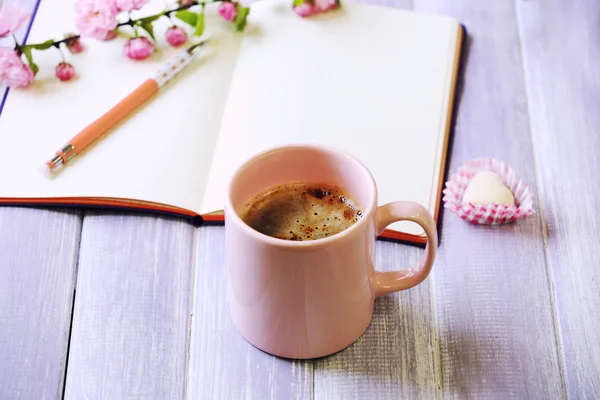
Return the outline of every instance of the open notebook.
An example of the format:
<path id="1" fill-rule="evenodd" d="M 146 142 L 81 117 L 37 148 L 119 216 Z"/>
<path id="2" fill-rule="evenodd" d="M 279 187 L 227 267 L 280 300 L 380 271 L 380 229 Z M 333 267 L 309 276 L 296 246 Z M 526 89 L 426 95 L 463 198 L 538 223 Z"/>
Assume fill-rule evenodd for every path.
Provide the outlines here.
<path id="1" fill-rule="evenodd" d="M 65 142 L 128 94 L 180 50 L 169 48 L 157 34 L 160 50 L 149 60 L 135 63 L 122 55 L 122 38 L 111 42 L 84 41 L 85 53 L 68 56 L 78 71 L 78 79 L 62 84 L 52 75 L 60 57 L 56 51 L 33 52 L 40 70 L 35 86 L 25 90 L 10 89 L 0 117 L 0 204 L 29 205 L 117 207 L 177 214 L 199 222 L 222 222 L 223 197 L 228 179 L 242 161 L 263 149 L 287 143 L 323 143 L 344 149 L 361 159 L 373 173 L 379 187 L 380 205 L 395 200 L 414 200 L 426 206 L 437 220 L 463 31 L 459 23 L 448 17 L 422 14 L 345 1 L 341 10 L 302 20 L 290 8 L 291 0 L 263 0 L 253 3 L 245 34 L 236 33 L 225 24 L 212 5 L 207 8 L 206 27 L 211 39 L 196 61 L 160 91 L 158 95 L 84 154 L 79 156 L 53 179 L 44 178 L 37 170 Z M 73 0 L 41 0 L 26 42 L 40 42 L 74 29 Z M 422 229 L 409 221 L 390 225 L 381 238 L 422 244 L 426 240 Z M 164 6 L 165 1 L 154 1 L 143 12 L 151 12 Z M 168 22 L 161 19 L 154 32 L 163 32 Z"/>

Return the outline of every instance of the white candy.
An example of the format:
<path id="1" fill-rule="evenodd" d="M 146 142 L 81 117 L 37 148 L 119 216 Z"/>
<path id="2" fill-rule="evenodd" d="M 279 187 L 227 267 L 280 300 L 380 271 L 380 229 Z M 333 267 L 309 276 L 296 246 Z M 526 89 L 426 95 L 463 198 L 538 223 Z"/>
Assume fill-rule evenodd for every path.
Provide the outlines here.
<path id="1" fill-rule="evenodd" d="M 474 205 L 499 204 L 503 204 L 509 206 L 513 206 L 515 205 L 513 193 L 503 184 L 500 176 L 494 172 L 488 171 L 482 171 L 484 172 L 477 173 L 470 181 L 463 196 L 462 204 L 465 205 L 470 203 Z"/>

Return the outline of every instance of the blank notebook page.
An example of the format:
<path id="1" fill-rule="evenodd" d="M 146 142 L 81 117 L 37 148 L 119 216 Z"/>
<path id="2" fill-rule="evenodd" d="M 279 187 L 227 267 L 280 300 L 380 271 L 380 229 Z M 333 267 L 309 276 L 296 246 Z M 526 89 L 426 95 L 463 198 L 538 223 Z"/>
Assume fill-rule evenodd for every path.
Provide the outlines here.
<path id="1" fill-rule="evenodd" d="M 77 76 L 70 82 L 60 82 L 54 75 L 54 69 L 60 58 L 58 51 L 34 51 L 35 60 L 40 68 L 35 84 L 28 89 L 10 89 L 0 120 L 0 149 L 4 150 L 0 162 L 0 197 L 66 197 L 89 196 L 127 198 L 165 203 L 198 211 L 201 203 L 232 70 L 235 64 L 240 36 L 226 27 L 215 6 L 207 7 L 207 29 L 213 36 L 198 58 L 155 96 L 114 128 L 83 155 L 73 159 L 72 163 L 53 179 L 45 179 L 37 170 L 67 141 L 129 94 L 184 48 L 172 48 L 165 41 L 163 33 L 169 26 L 168 18 L 156 20 L 157 51 L 148 59 L 138 62 L 128 59 L 123 53 L 124 38 L 103 42 L 87 38 L 83 40 L 84 52 L 75 55 L 65 54 L 76 68 Z M 41 0 L 27 43 L 37 43 L 53 38 L 61 38 L 63 32 L 75 31 L 74 0 Z M 145 16 L 164 9 L 165 0 L 152 0 L 143 10 Z"/>
<path id="2" fill-rule="evenodd" d="M 226 184 L 237 166 L 252 155 L 267 148 L 288 143 L 322 143 L 338 147 L 358 157 L 373 173 L 379 188 L 379 205 L 396 200 L 411 200 L 421 203 L 434 213 L 438 189 L 451 97 L 459 24 L 450 18 L 417 14 L 393 9 L 345 2 L 341 10 L 314 18 L 302 19 L 289 10 L 289 1 L 273 2 L 255 2 L 250 15 L 250 27 L 241 45 L 226 105 L 201 212 L 205 213 L 222 209 Z M 411 222 L 394 223 L 389 228 L 412 234 L 423 234 L 422 229 Z"/>

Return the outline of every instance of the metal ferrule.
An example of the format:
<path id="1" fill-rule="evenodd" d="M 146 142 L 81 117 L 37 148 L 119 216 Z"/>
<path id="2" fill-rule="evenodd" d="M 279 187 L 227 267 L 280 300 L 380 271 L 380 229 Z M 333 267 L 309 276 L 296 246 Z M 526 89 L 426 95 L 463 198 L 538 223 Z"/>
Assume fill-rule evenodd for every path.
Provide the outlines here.
<path id="1" fill-rule="evenodd" d="M 68 144 L 61 148 L 58 153 L 63 156 L 65 163 L 69 161 L 76 155 L 74 146 L 70 144 Z"/>
<path id="2" fill-rule="evenodd" d="M 51 160 L 50 165 L 50 169 L 55 169 L 63 165 L 68 163 L 76 154 L 74 145 L 68 144 L 57 151 L 55 157 Z"/>

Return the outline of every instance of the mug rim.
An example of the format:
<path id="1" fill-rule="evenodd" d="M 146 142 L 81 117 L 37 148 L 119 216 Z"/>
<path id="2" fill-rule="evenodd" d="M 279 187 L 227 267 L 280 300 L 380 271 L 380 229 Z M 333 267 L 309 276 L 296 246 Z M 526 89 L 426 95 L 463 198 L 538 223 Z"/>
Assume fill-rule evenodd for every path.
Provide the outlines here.
<path id="1" fill-rule="evenodd" d="M 372 174 L 365 164 L 356 157 L 348 152 L 332 146 L 328 145 L 309 143 L 295 143 L 271 147 L 259 152 L 248 158 L 239 165 L 230 179 L 227 188 L 225 203 L 225 224 L 227 226 L 227 219 L 231 220 L 240 225 L 244 233 L 257 240 L 262 241 L 272 246 L 290 249 L 296 249 L 322 247 L 343 239 L 353 234 L 367 224 L 377 208 L 377 188 L 376 183 Z M 315 150 L 327 153 L 334 153 L 343 157 L 355 164 L 368 182 L 369 187 L 366 190 L 370 192 L 371 198 L 370 204 L 367 205 L 360 220 L 349 228 L 334 235 L 324 238 L 314 240 L 302 241 L 295 241 L 275 238 L 257 231 L 244 222 L 233 207 L 232 194 L 234 183 L 247 166 L 271 154 L 283 151 L 293 150 L 296 149 L 308 149 Z"/>

